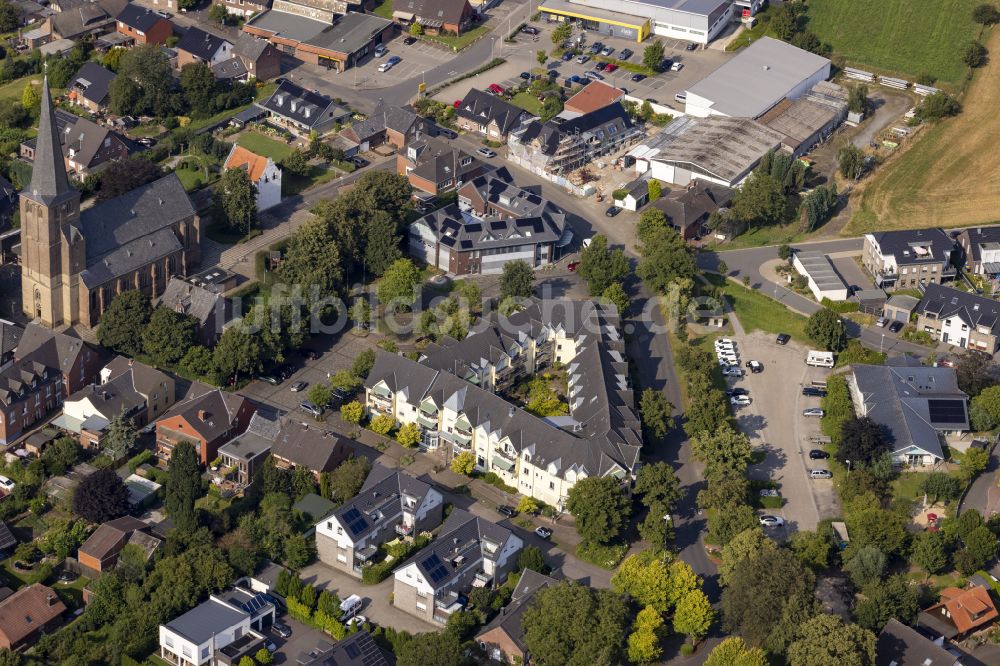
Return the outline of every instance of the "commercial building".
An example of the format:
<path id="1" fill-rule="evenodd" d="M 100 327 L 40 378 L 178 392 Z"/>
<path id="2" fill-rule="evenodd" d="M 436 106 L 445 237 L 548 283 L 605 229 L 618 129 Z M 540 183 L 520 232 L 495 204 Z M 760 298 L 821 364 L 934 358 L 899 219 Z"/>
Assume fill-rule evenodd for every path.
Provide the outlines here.
<path id="1" fill-rule="evenodd" d="M 426 34 L 436 35 L 444 33 L 457 35 L 467 30 L 471 26 L 476 14 L 468 0 L 393 0 L 393 20 L 407 28 L 413 24 L 419 24 Z"/>
<path id="2" fill-rule="evenodd" d="M 376 46 L 389 40 L 395 28 L 392 21 L 368 14 L 349 13 L 332 22 L 333 16 L 322 21 L 299 12 L 287 11 L 289 3 L 279 0 L 272 9 L 254 17 L 244 25 L 243 31 L 267 39 L 284 53 L 288 53 L 305 62 L 343 71 L 353 66 L 373 52 Z"/>
<path id="3" fill-rule="evenodd" d="M 443 495 L 428 484 L 404 473 L 376 464 L 356 496 L 316 523 L 316 545 L 318 557 L 322 562 L 359 578 L 363 567 L 377 555 L 382 544 L 397 539 L 413 539 L 417 534 L 434 529 L 443 521 Z"/>
<path id="4" fill-rule="evenodd" d="M 717 115 L 739 118 L 757 118 L 765 114 L 785 98 L 798 99 L 816 84 L 830 78 L 830 60 L 770 37 L 765 36 L 757 40 L 686 91 L 685 114 L 697 117 L 705 117 Z"/>
<path id="5" fill-rule="evenodd" d="M 545 0 L 539 7 L 542 16 L 549 20 L 577 22 L 587 30 L 602 34 L 641 42 L 650 35 L 663 36 L 699 44 L 708 44 L 732 21 L 735 13 L 732 0 Z"/>
<path id="6" fill-rule="evenodd" d="M 793 256 L 793 266 L 799 274 L 806 277 L 810 290 L 818 301 L 825 299 L 832 301 L 846 301 L 850 294 L 848 286 L 837 272 L 832 263 L 826 255 L 820 251 L 796 251 Z"/>
<path id="7" fill-rule="evenodd" d="M 843 122 L 847 115 L 847 91 L 834 83 L 826 81 L 820 81 L 802 97 L 798 99 L 785 98 L 758 119 L 760 123 L 783 134 L 781 147 L 796 157 L 803 155 L 818 143 L 824 140 Z"/>
<path id="8" fill-rule="evenodd" d="M 930 284 L 939 284 L 954 278 L 958 272 L 953 264 L 956 243 L 941 228 L 878 232 L 866 234 L 862 255 L 862 263 L 873 277 L 875 285 L 884 289 L 899 288 L 916 288 Z"/>
<path id="9" fill-rule="evenodd" d="M 992 355 L 1000 348 L 1000 303 L 994 299 L 936 284 L 928 284 L 916 309 L 917 319 L 916 326 L 918 330 L 928 332 L 932 338 L 959 348 L 976 350 Z"/>

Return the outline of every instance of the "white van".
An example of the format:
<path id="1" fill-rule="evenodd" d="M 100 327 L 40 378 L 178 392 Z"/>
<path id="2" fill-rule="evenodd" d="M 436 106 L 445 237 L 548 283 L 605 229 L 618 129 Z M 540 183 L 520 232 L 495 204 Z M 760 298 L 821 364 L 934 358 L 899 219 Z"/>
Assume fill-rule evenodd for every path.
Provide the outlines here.
<path id="1" fill-rule="evenodd" d="M 830 368 L 833 368 L 835 364 L 833 352 L 810 350 L 807 355 L 806 364 L 810 366 Z"/>
<path id="2" fill-rule="evenodd" d="M 361 610 L 363 602 L 362 598 L 357 595 L 352 595 L 341 601 L 340 608 L 342 615 L 342 620 L 345 621 L 355 615 Z"/>

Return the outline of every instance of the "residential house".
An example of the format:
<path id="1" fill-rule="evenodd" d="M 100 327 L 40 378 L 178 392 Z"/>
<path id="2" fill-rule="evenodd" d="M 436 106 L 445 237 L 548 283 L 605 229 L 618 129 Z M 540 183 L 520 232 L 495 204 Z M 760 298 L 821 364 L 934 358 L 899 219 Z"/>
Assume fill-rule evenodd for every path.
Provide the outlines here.
<path id="1" fill-rule="evenodd" d="M 303 137 L 309 137 L 313 132 L 321 136 L 334 129 L 335 125 L 344 123 L 351 115 L 350 111 L 334 103 L 332 99 L 322 94 L 310 91 L 286 80 L 282 82 L 271 96 L 257 105 L 268 113 L 268 121 Z"/>
<path id="2" fill-rule="evenodd" d="M 492 169 L 490 165 L 479 160 L 460 149 L 454 148 L 447 142 L 435 138 L 423 137 L 408 144 L 405 149 L 397 153 L 397 173 L 407 176 L 412 187 L 431 196 L 435 196 L 458 189 L 464 183 Z"/>
<path id="3" fill-rule="evenodd" d="M 169 37 L 173 34 L 173 23 L 151 9 L 129 2 L 116 17 L 117 32 L 133 40 L 136 45 L 155 44 L 164 45 Z"/>
<path id="4" fill-rule="evenodd" d="M 79 390 L 66 399 L 63 409 L 63 414 L 53 423 L 63 429 L 78 434 L 82 447 L 90 449 L 99 449 L 112 421 L 120 415 L 135 422 L 144 421 L 146 414 L 146 399 L 133 388 L 131 377 L 127 375 L 119 375 L 100 384 L 93 384 Z M 145 422 L 138 423 L 141 427 Z"/>
<path id="5" fill-rule="evenodd" d="M 720 208 L 728 206 L 732 198 L 733 190 L 719 185 L 708 183 L 702 180 L 694 180 L 686 188 L 673 190 L 651 204 L 663 213 L 672 228 L 678 231 L 685 240 L 691 240 L 702 235 L 702 229 L 706 226 L 711 214 Z"/>
<path id="6" fill-rule="evenodd" d="M 280 430 L 271 449 L 271 454 L 277 468 L 286 469 L 304 468 L 311 471 L 318 481 L 321 474 L 332 471 L 355 452 L 355 442 L 330 431 L 311 426 L 293 418 L 287 418 L 282 422 Z"/>
<path id="7" fill-rule="evenodd" d="M 361 630 L 347 636 L 333 645 L 325 644 L 320 646 L 306 654 L 301 655 L 298 659 L 299 666 L 389 666 L 389 662 L 379 646 L 367 631 Z"/>
<path id="8" fill-rule="evenodd" d="M 917 319 L 916 326 L 918 330 L 929 333 L 934 340 L 939 340 L 955 347 L 979 351 L 992 355 L 1000 348 L 1000 303 L 991 298 L 932 283 L 926 286 L 919 304 L 916 309 Z"/>
<path id="9" fill-rule="evenodd" d="M 883 288 L 916 288 L 930 284 L 939 284 L 954 278 L 958 272 L 952 262 L 956 244 L 943 230 L 935 228 L 912 230 L 888 231 L 866 234 L 862 255 L 862 263 L 873 277 L 876 286 Z"/>
<path id="10" fill-rule="evenodd" d="M 61 404 L 63 399 L 63 378 L 57 369 L 38 361 L 26 360 L 15 360 L 10 367 L 0 372 L 0 444 L 10 444 L 31 426 L 42 419 L 50 412 Z"/>
<path id="11" fill-rule="evenodd" d="M 96 381 L 103 359 L 101 353 L 89 344 L 66 333 L 58 333 L 34 323 L 29 323 L 25 328 L 17 345 L 14 356 L 15 361 L 24 360 L 38 363 L 56 369 L 62 376 L 62 394 L 64 398 L 90 383 Z"/>
<path id="12" fill-rule="evenodd" d="M 271 0 L 213 0 L 213 4 L 219 5 L 225 8 L 227 13 L 248 19 L 252 16 L 270 9 L 272 3 Z"/>
<path id="13" fill-rule="evenodd" d="M 67 85 L 69 99 L 71 103 L 81 106 L 93 113 L 105 112 L 110 101 L 109 90 L 111 84 L 118 75 L 92 61 L 87 61 L 80 69 Z"/>
<path id="14" fill-rule="evenodd" d="M 455 275 L 500 273 L 507 262 L 517 260 L 525 261 L 534 268 L 550 264 L 557 259 L 557 250 L 572 240 L 565 214 L 561 209 L 534 192 L 515 185 L 509 171 L 502 168 L 477 177 L 460 187 L 458 202 L 432 212 L 412 223 L 409 232 L 409 253 L 418 259 Z"/>
<path id="15" fill-rule="evenodd" d="M 269 209 L 281 202 L 281 195 L 282 171 L 277 166 L 272 158 L 259 155 L 235 143 L 224 163 L 224 170 L 237 169 L 242 169 L 246 170 L 251 181 L 256 187 L 256 195 L 257 211 L 263 211 Z"/>
<path id="16" fill-rule="evenodd" d="M 621 188 L 613 192 L 615 205 L 630 211 L 636 211 L 649 202 L 649 180 L 640 177 L 626 184 Z"/>
<path id="17" fill-rule="evenodd" d="M 436 528 L 442 521 L 443 495 L 428 484 L 400 471 L 392 470 L 376 464 L 356 496 L 316 523 L 316 546 L 319 559 L 326 564 L 357 577 L 361 577 L 362 567 L 378 553 L 380 545 L 398 538 L 412 539 L 416 534 Z"/>
<path id="18" fill-rule="evenodd" d="M 72 7 L 55 13 L 48 17 L 43 28 L 50 32 L 50 41 L 64 39 L 79 40 L 89 37 L 97 37 L 107 32 L 115 30 L 116 21 L 115 17 L 123 10 L 127 3 L 125 0 L 100 0 L 96 2 L 79 3 Z"/>
<path id="19" fill-rule="evenodd" d="M 241 32 L 234 45 L 233 53 L 242 62 L 250 77 L 263 81 L 269 80 L 280 76 L 281 70 L 281 55 L 278 49 L 268 41 L 245 32 Z M 234 2 L 238 1 L 242 3 L 245 0 L 230 0 Z"/>
<path id="20" fill-rule="evenodd" d="M 17 348 L 25 329 L 18 325 L 8 320 L 0 319 L 0 370 L 3 370 L 10 366 L 13 362 Z"/>
<path id="21" fill-rule="evenodd" d="M 217 80 L 231 82 L 235 81 L 244 82 L 251 80 L 250 74 L 242 60 L 235 56 L 230 57 L 230 58 L 212 66 L 212 70 L 213 74 Z"/>
<path id="22" fill-rule="evenodd" d="M 18 539 L 14 536 L 6 522 L 0 520 L 0 552 L 11 553 L 15 549 L 18 544 Z"/>
<path id="23" fill-rule="evenodd" d="M 966 638 L 973 633 L 987 628 L 993 624 L 1000 615 L 988 589 L 979 585 L 972 585 L 965 589 L 950 587 L 944 588 L 940 593 L 939 602 L 921 612 L 918 616 L 918 625 L 934 632 L 948 640 Z"/>
<path id="24" fill-rule="evenodd" d="M 189 63 L 200 63 L 213 67 L 233 57 L 233 44 L 223 38 L 194 27 L 188 27 L 174 48 L 177 53 L 177 65 L 178 69 Z"/>
<path id="25" fill-rule="evenodd" d="M 912 628 L 903 624 L 894 618 L 890 618 L 878 636 L 875 666 L 961 666 L 959 659 L 950 653 L 939 643 L 928 638 Z"/>
<path id="26" fill-rule="evenodd" d="M 128 543 L 136 543 L 147 555 L 147 559 L 160 544 L 160 540 L 147 533 L 150 527 L 147 523 L 130 516 L 126 516 L 103 523 L 79 548 L 77 558 L 80 565 L 86 575 L 92 578 L 100 576 L 115 565 L 122 550 Z M 151 546 L 152 550 L 147 546 L 146 541 Z"/>
<path id="27" fill-rule="evenodd" d="M 197 323 L 197 334 L 198 342 L 207 347 L 212 347 L 222 333 L 225 326 L 232 320 L 233 314 L 232 302 L 216 290 L 176 277 L 171 277 L 159 299 L 158 304 L 194 318 Z"/>
<path id="28" fill-rule="evenodd" d="M 548 586 L 558 584 L 555 579 L 530 569 L 525 569 L 512 593 L 510 601 L 495 618 L 478 632 L 474 640 L 491 661 L 507 664 L 531 664 L 529 652 L 524 640 L 524 631 L 521 624 L 524 613 L 534 601 L 536 592 Z"/>
<path id="29" fill-rule="evenodd" d="M 102 369 L 100 375 L 102 384 L 125 377 L 132 389 L 144 398 L 145 413 L 136 420 L 136 426 L 152 423 L 162 414 L 174 404 L 176 399 L 176 385 L 173 377 L 168 374 L 143 363 L 118 355 Z"/>
<path id="30" fill-rule="evenodd" d="M 0 604 L 0 648 L 14 651 L 33 644 L 40 635 L 56 628 L 66 607 L 54 590 L 39 583 L 35 583 L 21 588 L 5 599 Z"/>
<path id="31" fill-rule="evenodd" d="M 219 446 L 245 431 L 257 407 L 243 396 L 218 389 L 203 391 L 209 387 L 200 387 L 191 391 L 196 395 L 176 404 L 156 422 L 156 455 L 164 464 L 168 461 L 175 446 L 184 440 L 194 444 L 201 464 L 206 466 L 216 459 Z"/>
<path id="32" fill-rule="evenodd" d="M 464 452 L 474 452 L 477 471 L 492 472 L 519 492 L 557 507 L 564 506 L 569 490 L 579 478 L 607 475 L 625 482 L 634 472 L 642 442 L 616 309 L 590 301 L 531 302 L 525 309 L 459 341 L 446 338 L 426 348 L 419 361 L 378 351 L 374 367 L 365 380 L 367 410 L 372 414 L 389 414 L 399 423 L 416 423 L 423 431 L 422 446 L 428 449 L 444 448 L 446 459 Z M 569 416 L 541 420 L 498 396 L 519 381 L 557 363 L 563 364 L 568 374 Z"/>
<path id="33" fill-rule="evenodd" d="M 175 619 L 159 627 L 159 658 L 177 666 L 236 666 L 244 656 L 252 657 L 267 641 L 262 631 L 274 621 L 275 607 L 260 593 L 255 593 L 238 587 L 230 591 L 211 595 L 209 599 Z"/>
<path id="34" fill-rule="evenodd" d="M 252 417 L 246 430 L 219 448 L 222 469 L 227 471 L 227 476 L 240 489 L 250 485 L 253 481 L 257 472 L 268 456 L 281 430 L 280 421 L 268 419 L 258 411 Z"/>
<path id="35" fill-rule="evenodd" d="M 94 173 L 98 173 L 112 161 L 127 158 L 134 150 L 136 146 L 119 133 L 86 119 L 57 108 L 54 117 L 66 170 L 68 174 L 80 180 Z M 37 138 L 29 138 L 20 144 L 20 157 L 25 160 L 34 163 L 37 149 Z"/>
<path id="36" fill-rule="evenodd" d="M 393 0 L 393 20 L 403 26 L 408 26 L 415 23 L 420 25 L 426 34 L 435 35 L 444 33 L 458 35 L 470 28 L 476 15 L 468 0 Z"/>
<path id="37" fill-rule="evenodd" d="M 508 140 L 509 153 L 508 158 L 513 162 L 537 174 L 558 182 L 568 174 L 595 159 L 616 152 L 642 135 L 642 131 L 633 124 L 627 113 L 619 102 L 570 119 L 556 117 L 545 122 L 533 120 L 511 133 Z"/>
<path id="38" fill-rule="evenodd" d="M 499 97 L 473 87 L 455 107 L 455 124 L 464 130 L 480 134 L 493 141 L 506 143 L 510 132 L 532 119 L 531 114 Z"/>
<path id="39" fill-rule="evenodd" d="M 451 512 L 436 538 L 394 573 L 392 605 L 427 622 L 444 625 L 452 614 L 464 607 L 461 598 L 475 587 L 493 587 L 503 583 L 516 565 L 517 558 L 524 545 L 523 541 L 510 530 L 458 508 Z"/>
<path id="40" fill-rule="evenodd" d="M 373 112 L 366 118 L 353 123 L 342 131 L 341 135 L 358 146 L 357 152 L 366 152 L 385 144 L 391 145 L 397 149 L 403 149 L 407 144 L 420 138 L 426 130 L 426 121 L 409 108 L 386 105 L 381 99 L 377 103 Z"/>
<path id="41" fill-rule="evenodd" d="M 964 229 L 957 235 L 957 242 L 961 252 L 961 260 L 964 264 L 967 271 L 973 274 L 994 277 L 1000 274 L 1000 226 L 983 226 Z"/>
<path id="42" fill-rule="evenodd" d="M 592 81 L 567 100 L 564 105 L 563 111 L 560 116 L 568 118 L 587 114 L 617 103 L 623 99 L 626 91 L 601 81 Z"/>
<path id="43" fill-rule="evenodd" d="M 846 377 L 857 417 L 867 416 L 884 428 L 891 446 L 891 455 L 894 463 L 910 466 L 927 466 L 936 464 L 944 458 L 942 436 L 951 433 L 961 433 L 969 430 L 968 396 L 959 389 L 955 370 L 947 367 L 926 367 L 918 364 L 877 366 L 857 364 Z"/>

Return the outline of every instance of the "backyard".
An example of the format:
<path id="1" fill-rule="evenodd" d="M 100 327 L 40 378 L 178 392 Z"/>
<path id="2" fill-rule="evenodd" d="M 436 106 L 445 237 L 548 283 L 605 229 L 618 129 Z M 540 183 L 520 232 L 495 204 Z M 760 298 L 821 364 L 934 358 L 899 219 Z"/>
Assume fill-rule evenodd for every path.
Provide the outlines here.
<path id="1" fill-rule="evenodd" d="M 294 152 L 294 148 L 286 142 L 266 136 L 258 132 L 252 131 L 247 131 L 242 133 L 237 141 L 237 144 L 257 154 L 273 159 L 275 163 L 279 163 Z"/>

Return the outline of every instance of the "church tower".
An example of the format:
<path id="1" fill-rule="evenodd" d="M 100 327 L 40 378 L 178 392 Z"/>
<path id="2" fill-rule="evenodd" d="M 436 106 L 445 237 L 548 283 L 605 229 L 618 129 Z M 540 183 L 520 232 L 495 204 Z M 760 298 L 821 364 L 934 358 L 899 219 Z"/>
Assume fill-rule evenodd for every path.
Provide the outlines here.
<path id="1" fill-rule="evenodd" d="M 43 79 L 40 118 L 31 183 L 20 195 L 22 283 L 23 310 L 30 318 L 50 327 L 73 323 L 78 320 L 79 276 L 85 266 L 84 240 L 79 228 L 80 210 L 80 195 L 69 183 L 46 75 Z"/>

